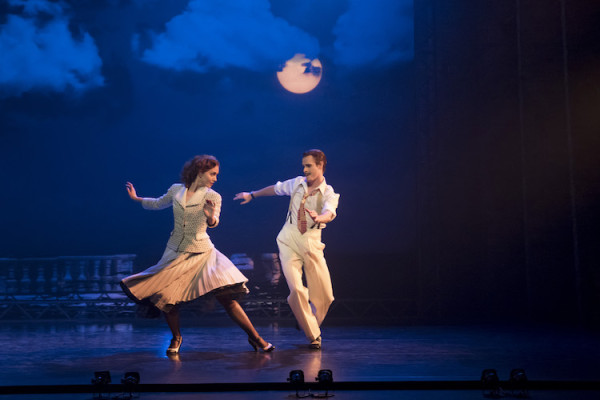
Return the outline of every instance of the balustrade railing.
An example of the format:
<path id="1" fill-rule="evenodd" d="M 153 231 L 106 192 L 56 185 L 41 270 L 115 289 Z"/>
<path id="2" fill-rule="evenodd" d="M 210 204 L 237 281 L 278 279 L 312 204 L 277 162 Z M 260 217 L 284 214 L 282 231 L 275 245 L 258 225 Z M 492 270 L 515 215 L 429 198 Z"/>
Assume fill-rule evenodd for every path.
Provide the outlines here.
<path id="1" fill-rule="evenodd" d="M 0 321 L 69 320 L 73 321 L 97 319 L 102 320 L 130 319 L 137 318 L 136 305 L 122 292 L 119 283 L 124 277 L 133 273 L 133 262 L 136 256 L 131 254 L 101 256 L 65 256 L 49 258 L 0 258 Z M 287 285 L 281 274 L 281 266 L 277 253 L 264 253 L 253 259 L 245 253 L 232 254 L 231 259 L 249 279 L 250 295 L 244 299 L 244 309 L 253 320 L 280 321 L 295 319 L 286 301 L 288 293 Z M 327 318 L 349 321 L 371 319 L 393 320 L 401 316 L 405 318 L 415 314 L 416 306 L 413 301 L 397 299 L 388 300 L 374 299 L 336 299 Z M 182 307 L 182 312 L 200 317 L 225 315 L 220 307 L 207 307 L 200 301 Z"/>
<path id="2" fill-rule="evenodd" d="M 47 258 L 0 258 L 0 296 L 5 298 L 28 297 L 52 297 L 107 296 L 111 293 L 121 293 L 119 283 L 122 278 L 132 273 L 135 254 L 120 254 L 118 255 L 96 256 L 66 256 Z"/>

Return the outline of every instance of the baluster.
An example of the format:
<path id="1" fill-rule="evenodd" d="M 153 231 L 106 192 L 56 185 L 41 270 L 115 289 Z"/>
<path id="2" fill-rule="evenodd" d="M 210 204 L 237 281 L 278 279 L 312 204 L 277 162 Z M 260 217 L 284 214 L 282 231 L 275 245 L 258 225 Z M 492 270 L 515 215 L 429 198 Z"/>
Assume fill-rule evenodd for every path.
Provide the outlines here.
<path id="1" fill-rule="evenodd" d="M 29 265 L 25 264 L 22 267 L 22 274 L 20 282 L 20 292 L 24 294 L 27 294 L 31 292 L 31 283 L 32 283 L 30 278 L 29 273 L 30 270 Z"/>
<path id="2" fill-rule="evenodd" d="M 117 260 L 117 272 L 115 276 L 115 291 L 120 291 L 120 283 L 122 279 L 131 274 L 132 266 L 131 268 L 131 263 L 129 260 L 125 260 L 122 255 Z"/>
<path id="3" fill-rule="evenodd" d="M 122 271 L 123 266 L 122 265 L 122 261 L 121 256 L 116 256 L 114 259 L 114 266 L 111 283 L 112 281 L 112 289 L 115 293 L 116 292 L 120 291 L 120 282 L 123 276 Z"/>
<path id="4" fill-rule="evenodd" d="M 38 266 L 37 271 L 37 277 L 35 282 L 36 286 L 36 292 L 40 294 L 46 293 L 45 292 L 45 286 L 46 282 L 45 275 L 45 267 L 43 264 Z"/>
<path id="5" fill-rule="evenodd" d="M 4 296 L 6 296 L 7 292 L 7 278 L 5 274 L 6 269 L 4 265 L 0 265 L 0 294 Z"/>
<path id="6" fill-rule="evenodd" d="M 65 275 L 64 273 L 63 282 L 63 289 L 65 293 L 71 294 L 73 290 L 73 279 L 71 273 L 71 262 L 69 261 L 64 261 Z"/>
<path id="7" fill-rule="evenodd" d="M 48 292 L 52 294 L 58 295 L 60 291 L 60 286 L 62 285 L 62 281 L 59 285 L 58 270 L 58 262 L 57 260 L 53 260 L 51 266 L 51 276 L 49 282 L 49 288 Z"/>
<path id="8" fill-rule="evenodd" d="M 87 282 L 86 271 L 85 272 L 86 266 L 86 260 L 80 260 L 79 263 L 79 275 L 77 279 L 78 281 L 78 291 L 85 294 Z"/>
<path id="9" fill-rule="evenodd" d="M 108 257 L 105 261 L 105 265 L 104 274 L 102 278 L 103 282 L 104 282 L 103 287 L 103 291 L 106 292 L 110 292 L 111 290 L 111 272 L 112 260 Z"/>
<path id="10" fill-rule="evenodd" d="M 133 272 L 133 261 L 135 257 L 135 256 L 128 255 L 127 260 L 127 261 L 125 264 L 126 266 L 124 270 L 125 276 L 128 276 L 132 274 Z"/>
<path id="11" fill-rule="evenodd" d="M 0 266 L 0 294 L 4 295 L 5 297 L 8 293 L 8 270 L 12 261 L 11 259 L 2 259 L 2 263 Z"/>
<path id="12" fill-rule="evenodd" d="M 101 291 L 100 288 L 100 283 L 101 279 L 100 274 L 100 261 L 99 259 L 95 259 L 93 263 L 93 272 L 91 290 L 93 292 L 98 293 Z"/>
<path id="13" fill-rule="evenodd" d="M 13 295 L 17 293 L 18 291 L 18 283 L 16 277 L 16 261 L 12 261 L 9 265 L 8 267 L 6 283 L 6 293 L 9 295 Z"/>

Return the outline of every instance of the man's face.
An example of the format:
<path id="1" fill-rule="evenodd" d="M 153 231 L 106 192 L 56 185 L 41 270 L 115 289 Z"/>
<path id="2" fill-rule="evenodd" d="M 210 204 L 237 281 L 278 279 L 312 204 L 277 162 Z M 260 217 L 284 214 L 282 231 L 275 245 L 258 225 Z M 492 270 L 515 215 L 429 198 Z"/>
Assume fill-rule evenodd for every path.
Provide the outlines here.
<path id="1" fill-rule="evenodd" d="M 323 175 L 323 168 L 322 164 L 316 164 L 314 157 L 310 155 L 303 158 L 302 161 L 303 168 L 303 172 L 306 178 L 307 182 L 312 182 L 316 180 L 320 180 Z"/>

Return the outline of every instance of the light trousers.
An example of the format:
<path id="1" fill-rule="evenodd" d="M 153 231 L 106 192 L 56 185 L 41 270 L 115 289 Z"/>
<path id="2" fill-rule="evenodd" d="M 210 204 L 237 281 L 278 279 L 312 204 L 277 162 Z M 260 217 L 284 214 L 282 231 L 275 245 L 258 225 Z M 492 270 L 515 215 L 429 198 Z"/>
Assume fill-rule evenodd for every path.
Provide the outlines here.
<path id="1" fill-rule="evenodd" d="M 330 274 L 324 256 L 323 250 L 325 246 L 321 241 L 321 231 L 317 229 L 310 229 L 303 235 L 295 225 L 286 223 L 278 235 L 277 239 L 282 267 L 290 292 L 287 301 L 300 327 L 310 341 L 318 338 L 321 334 L 320 326 L 323 321 L 334 298 Z M 307 286 L 304 286 L 302 278 L 304 269 Z"/>

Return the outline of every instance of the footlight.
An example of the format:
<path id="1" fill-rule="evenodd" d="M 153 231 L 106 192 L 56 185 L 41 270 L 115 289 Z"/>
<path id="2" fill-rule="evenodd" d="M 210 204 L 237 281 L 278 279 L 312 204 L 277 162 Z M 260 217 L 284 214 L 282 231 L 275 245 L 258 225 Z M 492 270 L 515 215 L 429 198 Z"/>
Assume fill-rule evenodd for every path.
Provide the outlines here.
<path id="1" fill-rule="evenodd" d="M 304 374 L 302 370 L 294 370 L 289 373 L 289 378 L 287 379 L 292 385 L 297 386 L 302 386 L 304 383 Z"/>
<path id="2" fill-rule="evenodd" d="M 499 378 L 497 373 L 495 369 L 486 369 L 482 371 L 481 380 L 482 389 L 484 397 L 495 398 L 501 397 L 501 391 Z"/>
<path id="3" fill-rule="evenodd" d="M 94 373 L 94 377 L 92 380 L 92 384 L 99 386 L 109 385 L 107 384 L 111 383 L 111 381 L 110 372 L 108 371 L 95 371 Z"/>
<path id="4" fill-rule="evenodd" d="M 292 370 L 289 374 L 287 381 L 291 383 L 292 387 L 296 390 L 296 397 L 299 398 L 309 397 L 311 395 L 309 394 L 301 395 L 299 394 L 299 390 L 303 387 L 304 383 L 304 374 L 302 370 Z"/>
<path id="5" fill-rule="evenodd" d="M 124 385 L 129 386 L 134 386 L 138 384 L 140 380 L 140 376 L 138 372 L 126 372 L 123 379 L 121 381 Z"/>
<path id="6" fill-rule="evenodd" d="M 319 371 L 317 376 L 315 379 L 318 383 L 320 388 L 325 389 L 325 394 L 314 394 L 313 397 L 322 398 L 332 397 L 334 395 L 329 395 L 328 392 L 333 382 L 332 371 L 328 369 L 324 369 Z"/>
<path id="7" fill-rule="evenodd" d="M 133 371 L 135 372 L 126 372 L 124 376 L 121 381 L 124 387 L 124 398 L 126 393 L 128 393 L 130 399 L 133 397 L 133 393 L 135 392 L 140 381 L 140 373 Z"/>
<path id="8" fill-rule="evenodd" d="M 509 383 L 510 388 L 513 396 L 521 398 L 525 398 L 529 397 L 528 392 L 528 379 L 524 369 L 517 369 L 512 370 L 510 374 Z"/>
<path id="9" fill-rule="evenodd" d="M 94 396 L 95 399 L 102 399 L 102 392 L 108 392 L 108 387 L 111 382 L 110 371 L 94 371 L 94 378 L 91 379 L 91 383 L 93 384 L 94 388 L 94 393 L 98 393 L 98 397 Z"/>

